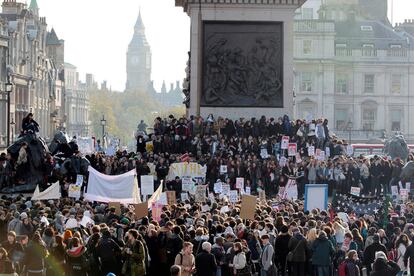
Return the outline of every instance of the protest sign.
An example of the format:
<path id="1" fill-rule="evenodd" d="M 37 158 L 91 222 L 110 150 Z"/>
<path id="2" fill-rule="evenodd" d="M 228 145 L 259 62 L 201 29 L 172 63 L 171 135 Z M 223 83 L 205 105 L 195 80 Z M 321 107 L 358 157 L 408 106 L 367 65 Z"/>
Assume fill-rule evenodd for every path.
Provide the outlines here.
<path id="1" fill-rule="evenodd" d="M 169 204 L 168 203 L 167 197 L 167 193 L 166 192 L 162 192 L 158 200 L 158 203 L 164 206 L 165 205 Z"/>
<path id="2" fill-rule="evenodd" d="M 321 154 L 321 149 L 316 149 L 315 152 L 316 158 L 319 158 L 320 154 L 321 156 L 320 152 Z"/>
<path id="3" fill-rule="evenodd" d="M 314 156 L 315 154 L 315 147 L 313 146 L 309 146 L 308 149 L 308 156 Z"/>
<path id="4" fill-rule="evenodd" d="M 203 212 L 209 212 L 210 210 L 210 206 L 206 204 L 204 205 L 202 205 L 201 210 Z"/>
<path id="5" fill-rule="evenodd" d="M 227 205 L 223 206 L 220 210 L 220 213 L 226 213 L 230 211 L 229 207 Z"/>
<path id="6" fill-rule="evenodd" d="M 158 222 L 161 220 L 161 216 L 162 210 L 163 205 L 157 202 L 153 202 L 152 205 L 152 216 L 153 220 L 154 220 Z"/>
<path id="7" fill-rule="evenodd" d="M 264 190 L 260 190 L 258 191 L 259 193 L 259 198 L 261 202 L 266 202 L 266 195 Z"/>
<path id="8" fill-rule="evenodd" d="M 400 189 L 400 196 L 401 200 L 405 201 L 408 200 L 408 190 L 406 189 Z"/>
<path id="9" fill-rule="evenodd" d="M 81 195 L 81 186 L 79 185 L 74 184 L 70 184 L 68 190 L 68 195 L 69 197 L 79 199 Z"/>
<path id="10" fill-rule="evenodd" d="M 266 148 L 262 148 L 260 151 L 260 155 L 262 159 L 267 159 L 269 157 L 268 150 Z"/>
<path id="11" fill-rule="evenodd" d="M 289 136 L 283 136 L 281 142 L 281 149 L 288 149 L 289 140 Z"/>
<path id="12" fill-rule="evenodd" d="M 297 144 L 295 143 L 289 143 L 288 146 L 288 156 L 296 156 L 297 150 Z"/>
<path id="13" fill-rule="evenodd" d="M 232 203 L 236 203 L 238 200 L 238 191 L 236 190 L 231 190 L 229 194 L 229 201 Z"/>
<path id="14" fill-rule="evenodd" d="M 255 215 L 256 203 L 256 196 L 247 195 L 243 195 L 241 201 L 240 218 L 244 219 L 248 219 L 253 220 Z"/>
<path id="15" fill-rule="evenodd" d="M 195 196 L 195 201 L 198 202 L 205 202 L 206 200 L 206 185 L 198 185 L 197 187 L 196 185 Z"/>
<path id="16" fill-rule="evenodd" d="M 309 184 L 305 185 L 305 200 L 304 205 L 305 211 L 310 211 L 316 208 L 320 210 L 327 210 L 328 208 L 328 185 L 326 184 Z"/>
<path id="17" fill-rule="evenodd" d="M 236 188 L 242 190 L 244 190 L 244 178 L 242 177 L 238 177 L 240 178 L 236 178 Z"/>
<path id="18" fill-rule="evenodd" d="M 168 205 L 172 205 L 176 204 L 176 191 L 166 191 L 167 201 Z"/>
<path id="19" fill-rule="evenodd" d="M 230 185 L 228 184 L 222 184 L 222 194 L 227 195 L 229 195 L 230 191 Z"/>
<path id="20" fill-rule="evenodd" d="M 348 145 L 347 148 L 347 154 L 348 156 L 352 156 L 353 154 L 353 149 L 352 145 Z"/>
<path id="21" fill-rule="evenodd" d="M 94 219 L 93 221 L 90 217 L 86 216 L 83 216 L 80 222 L 80 226 L 81 225 L 85 228 L 87 228 L 89 226 L 93 226 L 95 224 Z"/>
<path id="22" fill-rule="evenodd" d="M 393 196 L 398 196 L 398 186 L 391 186 L 392 197 Z"/>
<path id="23" fill-rule="evenodd" d="M 184 201 L 189 200 L 188 193 L 187 192 L 183 192 L 182 194 L 181 192 L 181 201 Z"/>
<path id="24" fill-rule="evenodd" d="M 138 219 L 148 216 L 148 204 L 147 202 L 143 202 L 145 203 L 133 204 L 134 208 L 134 212 L 137 220 Z"/>
<path id="25" fill-rule="evenodd" d="M 351 187 L 351 191 L 350 192 L 351 194 L 356 196 L 360 196 L 360 194 L 361 188 L 359 187 Z"/>
<path id="26" fill-rule="evenodd" d="M 194 189 L 194 183 L 191 177 L 183 177 L 182 180 L 182 191 L 193 191 Z"/>
<path id="27" fill-rule="evenodd" d="M 152 195 L 154 192 L 154 177 L 151 175 L 142 175 L 140 176 L 141 182 L 141 193 L 143 196 Z"/>
<path id="28" fill-rule="evenodd" d="M 151 207 L 153 202 L 157 202 L 161 196 L 163 189 L 163 182 L 161 182 L 161 183 L 157 189 L 148 200 L 148 208 L 153 208 Z"/>
<path id="29" fill-rule="evenodd" d="M 194 162 L 181 162 L 179 163 L 172 163 L 169 168 L 169 173 L 167 177 L 167 180 L 173 180 L 178 176 L 179 178 L 186 177 L 190 177 L 193 179 L 204 179 L 206 175 L 206 173 L 207 167 Z"/>
<path id="30" fill-rule="evenodd" d="M 330 149 L 331 148 L 327 147 L 325 149 L 325 154 L 326 158 L 330 158 Z"/>
<path id="31" fill-rule="evenodd" d="M 295 158 L 296 159 L 296 163 L 301 163 L 302 161 L 301 156 L 299 152 L 297 152 Z"/>
<path id="32" fill-rule="evenodd" d="M 245 194 L 250 195 L 251 193 L 251 187 L 245 187 Z"/>
<path id="33" fill-rule="evenodd" d="M 115 213 L 118 215 L 122 214 L 121 213 L 121 203 L 119 202 L 109 202 L 108 205 L 109 209 L 114 208 L 115 208 Z"/>
<path id="34" fill-rule="evenodd" d="M 221 165 L 220 168 L 220 174 L 227 174 L 227 165 Z"/>
<path id="35" fill-rule="evenodd" d="M 76 185 L 81 186 L 83 185 L 83 181 L 84 179 L 83 175 L 79 175 L 78 173 L 76 181 Z"/>
<path id="36" fill-rule="evenodd" d="M 283 156 L 282 156 L 279 161 L 280 166 L 283 167 L 287 165 L 287 158 Z"/>
<path id="37" fill-rule="evenodd" d="M 298 195 L 296 180 L 294 179 L 289 179 L 284 189 L 280 189 L 279 191 L 279 195 L 281 199 L 296 200 Z"/>
<path id="38" fill-rule="evenodd" d="M 214 192 L 218 194 L 222 193 L 222 182 L 218 182 L 214 184 Z"/>
<path id="39" fill-rule="evenodd" d="M 409 193 L 411 190 L 411 183 L 410 182 L 406 182 L 406 188 L 408 191 Z"/>

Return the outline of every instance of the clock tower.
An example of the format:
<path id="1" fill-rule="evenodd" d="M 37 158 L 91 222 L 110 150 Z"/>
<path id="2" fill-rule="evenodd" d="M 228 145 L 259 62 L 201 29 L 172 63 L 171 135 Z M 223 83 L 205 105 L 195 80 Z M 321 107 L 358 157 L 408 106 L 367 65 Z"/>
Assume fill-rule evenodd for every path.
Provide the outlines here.
<path id="1" fill-rule="evenodd" d="M 140 11 L 137 20 L 135 24 L 133 37 L 128 47 L 127 56 L 126 68 L 127 74 L 126 91 L 146 91 L 150 85 L 151 77 L 151 50 L 145 36 L 145 28 L 142 19 Z"/>

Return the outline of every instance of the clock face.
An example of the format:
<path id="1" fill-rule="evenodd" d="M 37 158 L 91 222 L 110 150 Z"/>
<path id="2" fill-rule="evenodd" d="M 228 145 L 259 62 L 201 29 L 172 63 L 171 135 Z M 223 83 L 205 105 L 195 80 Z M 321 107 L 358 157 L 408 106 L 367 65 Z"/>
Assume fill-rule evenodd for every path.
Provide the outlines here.
<path id="1" fill-rule="evenodd" d="M 131 59 L 131 63 L 135 65 L 137 65 L 139 62 L 139 57 L 137 56 L 133 56 Z"/>

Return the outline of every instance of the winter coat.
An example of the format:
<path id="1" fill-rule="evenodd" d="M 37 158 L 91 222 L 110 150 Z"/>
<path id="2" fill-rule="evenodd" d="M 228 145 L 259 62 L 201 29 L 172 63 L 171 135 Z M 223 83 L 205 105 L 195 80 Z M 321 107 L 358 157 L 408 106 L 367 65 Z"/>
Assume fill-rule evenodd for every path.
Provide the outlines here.
<path id="1" fill-rule="evenodd" d="M 43 244 L 39 244 L 34 242 L 31 242 L 27 248 L 25 253 L 25 262 L 26 268 L 28 272 L 32 271 L 33 272 L 37 271 L 41 271 L 45 269 L 45 259 L 48 253 L 47 249 L 46 248 Z"/>
<path id="2" fill-rule="evenodd" d="M 146 275 L 145 257 L 146 259 L 144 246 L 142 242 L 138 240 L 136 240 L 133 244 L 129 244 L 126 246 L 130 249 L 131 253 L 132 254 L 126 254 L 126 260 L 124 263 L 124 269 L 123 270 L 127 272 L 127 275 L 133 276 L 137 276 Z"/>
<path id="3" fill-rule="evenodd" d="M 301 235 L 294 235 L 290 240 L 288 246 L 289 252 L 293 252 L 293 255 L 292 262 L 306 262 L 309 256 L 307 240 Z"/>
<path id="4" fill-rule="evenodd" d="M 365 249 L 364 254 L 364 262 L 367 266 L 372 264 L 374 262 L 375 258 L 375 253 L 379 251 L 381 251 L 387 254 L 387 251 L 385 246 L 377 242 L 370 245 Z"/>
<path id="5" fill-rule="evenodd" d="M 195 267 L 195 259 L 193 254 L 189 255 L 187 255 L 182 252 L 180 253 L 178 253 L 173 264 L 178 265 L 181 267 L 181 276 L 190 276 L 193 274 L 189 272 L 184 270 L 184 268 L 190 268 L 194 269 Z"/>
<path id="6" fill-rule="evenodd" d="M 225 254 L 224 247 L 217 245 L 219 244 L 214 244 L 212 247 L 211 253 L 214 255 L 216 260 L 217 266 L 221 266 L 222 265 L 220 264 L 225 262 Z"/>
<path id="7" fill-rule="evenodd" d="M 244 252 L 242 251 L 238 253 L 233 257 L 233 266 L 235 274 L 237 273 L 237 271 L 242 269 L 245 268 L 246 264 L 246 256 Z"/>
<path id="8" fill-rule="evenodd" d="M 327 266 L 331 265 L 332 261 L 332 258 L 335 252 L 334 246 L 333 246 L 331 241 L 327 240 L 329 239 L 325 237 L 320 237 L 314 241 L 312 245 L 312 253 L 313 251 L 312 259 L 312 263 L 313 265 L 322 266 Z"/>
<path id="9" fill-rule="evenodd" d="M 202 249 L 195 259 L 195 263 L 198 276 L 213 276 L 216 274 L 217 266 L 216 261 L 214 255 Z"/>
<path id="10" fill-rule="evenodd" d="M 400 270 L 398 266 L 395 262 L 389 261 L 388 262 L 382 258 L 378 258 L 375 262 L 373 266 L 373 270 L 370 274 L 370 276 L 395 276 Z"/>
<path id="11" fill-rule="evenodd" d="M 346 276 L 360 276 L 360 271 L 358 266 L 355 262 L 355 261 L 350 259 L 346 259 L 345 261 L 346 265 L 346 269 L 345 267 L 346 272 Z"/>
<path id="12" fill-rule="evenodd" d="M 68 272 L 67 270 L 69 276 L 78 276 L 87 275 L 87 271 L 89 270 L 86 249 L 84 246 L 78 246 L 80 247 L 75 247 L 67 250 L 66 253 L 66 262 L 68 270 Z"/>

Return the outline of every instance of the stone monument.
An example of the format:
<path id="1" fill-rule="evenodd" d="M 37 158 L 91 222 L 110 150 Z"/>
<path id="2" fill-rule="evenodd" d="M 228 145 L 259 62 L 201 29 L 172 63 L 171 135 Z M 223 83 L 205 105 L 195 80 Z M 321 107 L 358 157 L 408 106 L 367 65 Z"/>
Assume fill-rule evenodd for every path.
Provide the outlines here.
<path id="1" fill-rule="evenodd" d="M 176 0 L 176 6 L 181 6 L 191 19 L 191 45 L 187 72 L 188 76 L 187 86 L 183 91 L 187 93 L 186 98 L 188 115 L 197 115 L 206 116 L 211 113 L 217 116 L 223 116 L 236 119 L 242 117 L 248 118 L 263 115 L 275 117 L 286 114 L 291 116 L 293 112 L 293 22 L 295 10 L 307 0 Z"/>

